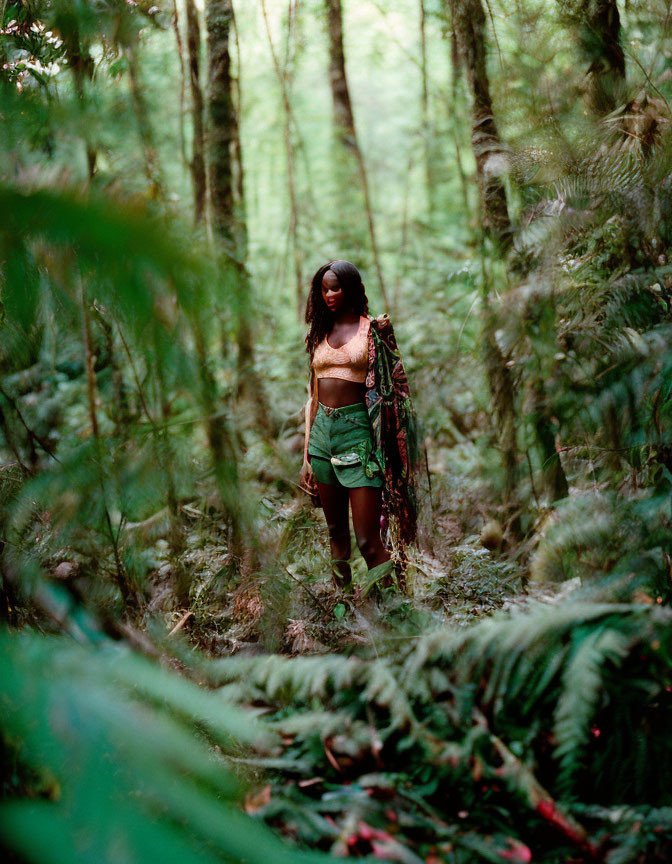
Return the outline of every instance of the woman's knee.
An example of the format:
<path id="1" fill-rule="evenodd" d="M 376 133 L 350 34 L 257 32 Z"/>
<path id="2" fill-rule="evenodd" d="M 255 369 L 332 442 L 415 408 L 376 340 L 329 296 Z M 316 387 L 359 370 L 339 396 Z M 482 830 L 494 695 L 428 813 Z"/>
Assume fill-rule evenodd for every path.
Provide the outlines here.
<path id="1" fill-rule="evenodd" d="M 358 548 L 362 556 L 367 561 L 370 559 L 377 557 L 382 547 L 382 542 L 379 535 L 373 534 L 362 534 L 357 536 L 356 539 Z"/>
<path id="2" fill-rule="evenodd" d="M 329 526 L 329 534 L 332 557 L 343 560 L 347 560 L 350 556 L 351 552 L 351 544 L 349 531 L 338 530 L 332 531 Z"/>

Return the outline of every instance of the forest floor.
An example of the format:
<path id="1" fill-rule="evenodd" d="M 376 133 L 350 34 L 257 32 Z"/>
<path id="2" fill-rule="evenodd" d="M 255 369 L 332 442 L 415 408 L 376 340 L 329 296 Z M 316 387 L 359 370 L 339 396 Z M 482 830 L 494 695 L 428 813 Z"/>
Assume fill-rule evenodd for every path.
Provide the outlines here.
<path id="1" fill-rule="evenodd" d="M 529 580 L 529 559 L 544 522 L 541 512 L 524 537 L 515 538 L 510 529 L 511 517 L 495 504 L 496 493 L 483 482 L 475 443 L 465 442 L 456 447 L 436 448 L 429 455 L 433 478 L 432 511 L 425 514 L 426 533 L 418 548 L 410 549 L 405 591 L 390 589 L 362 601 L 359 585 L 367 568 L 352 542 L 353 593 L 345 596 L 332 582 L 329 568 L 327 531 L 321 509 L 313 509 L 283 475 L 284 459 L 268 461 L 248 479 L 255 481 L 262 510 L 266 515 L 262 543 L 280 552 L 253 577 L 241 580 L 234 576 L 226 536 L 226 528 L 219 515 L 196 501 L 182 505 L 186 547 L 179 563 L 191 577 L 190 609 L 177 605 L 167 539 L 160 537 L 151 546 L 156 565 L 149 575 L 149 596 L 144 609 L 144 626 L 163 621 L 167 633 L 183 631 L 190 643 L 217 657 L 240 652 L 316 653 L 368 646 L 376 653 L 378 640 L 412 638 L 442 624 L 463 627 L 500 609 L 524 607 L 534 601 L 550 603 L 560 600 L 581 584 L 577 578 L 559 586 L 535 584 Z M 249 453 L 249 462 L 258 466 L 258 454 Z"/>

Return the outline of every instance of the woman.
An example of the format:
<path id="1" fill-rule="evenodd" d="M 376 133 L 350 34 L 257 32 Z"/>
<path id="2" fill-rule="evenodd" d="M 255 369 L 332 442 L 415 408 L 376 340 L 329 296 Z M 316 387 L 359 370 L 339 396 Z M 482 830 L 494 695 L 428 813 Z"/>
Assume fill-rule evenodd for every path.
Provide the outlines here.
<path id="1" fill-rule="evenodd" d="M 404 370 L 388 316 L 372 319 L 368 315 L 368 301 L 359 271 L 352 263 L 338 259 L 320 267 L 313 277 L 304 320 L 311 327 L 305 340 L 311 362 L 302 483 L 308 489 L 316 484 L 328 526 L 335 582 L 345 589 L 351 584 L 349 506 L 358 547 L 369 568 L 363 596 L 394 570 L 393 562 L 381 539 L 381 522 L 390 528 L 391 539 L 399 554 L 403 554 L 403 544 L 415 540 L 417 518 L 414 473 L 418 465 L 414 415 Z"/>

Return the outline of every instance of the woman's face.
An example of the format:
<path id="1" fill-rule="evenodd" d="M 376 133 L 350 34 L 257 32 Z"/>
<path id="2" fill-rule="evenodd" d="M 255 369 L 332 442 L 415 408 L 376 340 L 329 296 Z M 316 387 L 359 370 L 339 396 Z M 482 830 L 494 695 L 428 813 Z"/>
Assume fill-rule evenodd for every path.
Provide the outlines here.
<path id="1" fill-rule="evenodd" d="M 345 302 L 345 296 L 343 290 L 338 281 L 336 274 L 332 270 L 327 270 L 323 276 L 321 289 L 324 302 L 327 307 L 333 314 L 344 308 Z"/>

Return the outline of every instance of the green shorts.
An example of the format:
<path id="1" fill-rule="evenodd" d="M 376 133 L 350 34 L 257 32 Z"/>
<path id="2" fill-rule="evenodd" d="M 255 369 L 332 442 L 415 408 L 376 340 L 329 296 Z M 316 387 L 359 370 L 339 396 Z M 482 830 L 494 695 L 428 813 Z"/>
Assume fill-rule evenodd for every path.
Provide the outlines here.
<path id="1" fill-rule="evenodd" d="M 367 408 L 362 402 L 335 409 L 327 408 L 320 403 L 310 433 L 308 451 L 312 468 L 317 482 L 332 485 L 339 484 L 350 489 L 365 486 L 382 487 L 382 471 L 373 453 L 372 435 Z"/>

